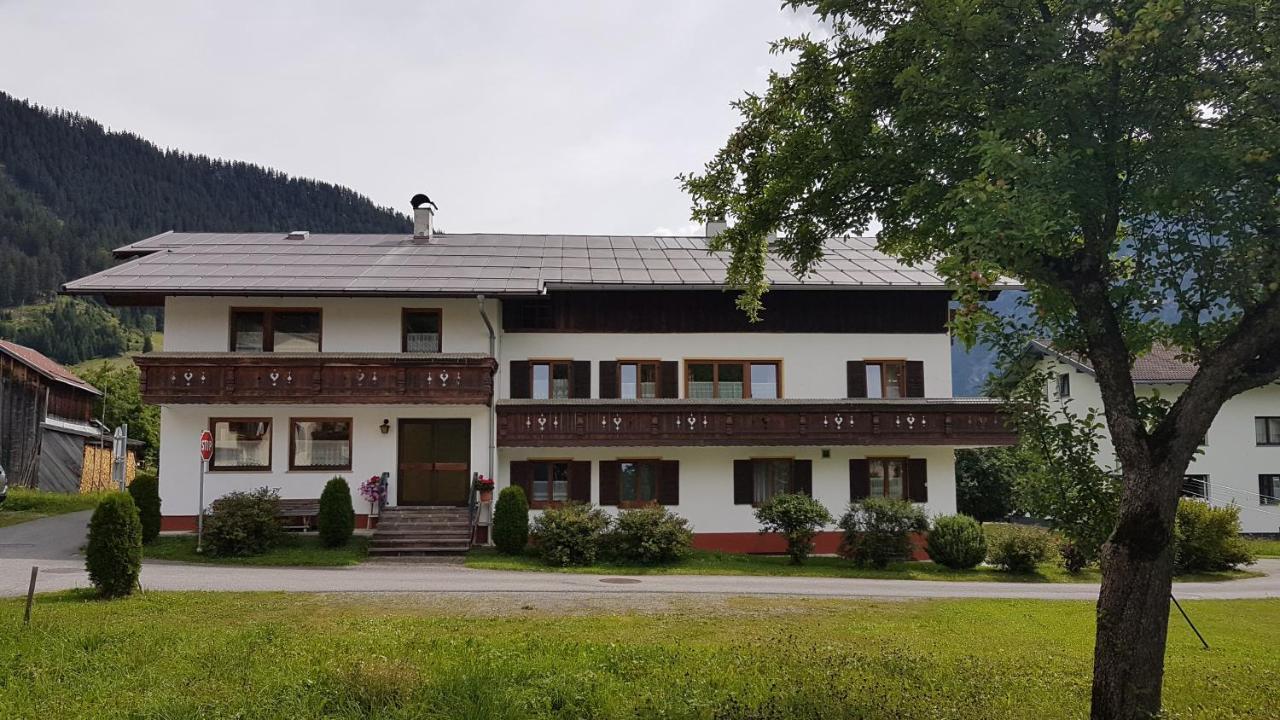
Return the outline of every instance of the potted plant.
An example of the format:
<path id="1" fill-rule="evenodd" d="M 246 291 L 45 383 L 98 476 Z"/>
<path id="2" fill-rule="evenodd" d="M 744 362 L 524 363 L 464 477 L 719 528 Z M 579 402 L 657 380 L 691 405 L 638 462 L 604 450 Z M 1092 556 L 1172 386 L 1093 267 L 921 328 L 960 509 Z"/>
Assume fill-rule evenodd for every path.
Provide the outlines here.
<path id="1" fill-rule="evenodd" d="M 363 499 L 370 503 L 370 511 L 369 516 L 373 518 L 375 509 L 379 509 L 386 491 L 380 476 L 374 475 L 359 485 L 359 491 Z"/>
<path id="2" fill-rule="evenodd" d="M 480 501 L 486 503 L 491 501 L 495 484 L 494 480 L 479 474 L 475 481 L 475 488 L 479 493 L 480 497 Z"/>

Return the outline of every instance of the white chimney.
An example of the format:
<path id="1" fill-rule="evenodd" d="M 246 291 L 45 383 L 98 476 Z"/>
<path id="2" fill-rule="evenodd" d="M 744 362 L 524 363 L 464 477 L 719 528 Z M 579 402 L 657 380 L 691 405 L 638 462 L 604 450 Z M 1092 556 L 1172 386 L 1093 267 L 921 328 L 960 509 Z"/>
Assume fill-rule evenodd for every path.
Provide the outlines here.
<path id="1" fill-rule="evenodd" d="M 722 216 L 708 221 L 705 227 L 705 237 L 710 238 L 715 237 L 727 229 L 727 223 Z"/>
<path id="2" fill-rule="evenodd" d="M 424 239 L 430 241 L 433 235 L 433 218 L 434 210 L 430 205 L 421 207 L 414 208 L 414 235 L 415 239 Z"/>
<path id="3" fill-rule="evenodd" d="M 414 240 L 420 240 L 431 241 L 434 233 L 433 217 L 436 206 L 426 195 L 418 193 L 411 200 L 414 217 Z"/>

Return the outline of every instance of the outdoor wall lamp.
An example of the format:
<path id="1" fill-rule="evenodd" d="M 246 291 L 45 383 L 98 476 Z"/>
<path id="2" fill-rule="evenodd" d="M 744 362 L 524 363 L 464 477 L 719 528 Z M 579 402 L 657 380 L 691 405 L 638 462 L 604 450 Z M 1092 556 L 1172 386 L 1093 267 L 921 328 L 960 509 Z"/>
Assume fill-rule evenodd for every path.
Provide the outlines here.
<path id="1" fill-rule="evenodd" d="M 390 425 L 388 419 L 384 419 L 379 429 L 382 434 L 385 435 L 389 434 L 390 430 Z"/>

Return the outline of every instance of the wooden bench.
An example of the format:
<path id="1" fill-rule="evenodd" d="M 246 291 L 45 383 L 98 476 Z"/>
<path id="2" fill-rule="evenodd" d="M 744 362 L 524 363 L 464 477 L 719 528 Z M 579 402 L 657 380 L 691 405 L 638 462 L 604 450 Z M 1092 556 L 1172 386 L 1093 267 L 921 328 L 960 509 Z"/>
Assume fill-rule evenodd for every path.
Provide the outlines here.
<path id="1" fill-rule="evenodd" d="M 280 499 L 278 503 L 276 515 L 281 521 L 281 525 L 284 529 L 309 531 L 317 524 L 315 521 L 319 513 L 319 499 Z"/>

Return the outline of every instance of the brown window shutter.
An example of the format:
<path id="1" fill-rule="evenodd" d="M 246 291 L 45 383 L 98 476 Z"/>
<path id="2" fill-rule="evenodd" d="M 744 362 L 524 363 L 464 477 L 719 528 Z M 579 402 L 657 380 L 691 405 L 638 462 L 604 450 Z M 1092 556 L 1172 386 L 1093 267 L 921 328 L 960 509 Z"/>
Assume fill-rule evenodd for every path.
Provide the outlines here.
<path id="1" fill-rule="evenodd" d="M 812 460 L 796 460 L 793 464 L 793 479 L 791 492 L 806 495 L 812 497 L 813 492 L 812 487 Z"/>
<path id="2" fill-rule="evenodd" d="M 870 497 L 870 484 L 869 461 L 865 459 L 850 459 L 849 467 L 850 501 L 856 501 Z"/>
<path id="3" fill-rule="evenodd" d="M 657 499 L 660 504 L 666 506 L 674 506 L 679 505 L 679 462 L 674 460 L 665 460 L 660 462 L 660 475 L 657 493 Z"/>
<path id="4" fill-rule="evenodd" d="M 618 363 L 615 361 L 599 361 L 599 397 L 603 399 L 614 399 L 620 397 L 618 381 Z"/>
<path id="5" fill-rule="evenodd" d="M 927 461 L 923 459 L 909 459 L 907 463 L 908 499 L 913 502 L 927 502 L 928 498 L 927 483 Z"/>
<path id="6" fill-rule="evenodd" d="M 526 501 L 531 501 L 531 489 L 532 463 L 527 461 L 513 461 L 510 463 L 509 478 L 509 483 L 513 486 L 520 487 L 524 492 L 526 497 Z"/>
<path id="7" fill-rule="evenodd" d="M 591 461 L 575 461 L 570 463 L 569 497 L 571 501 L 587 503 L 591 503 Z"/>
<path id="8" fill-rule="evenodd" d="M 847 377 L 847 398 L 863 398 L 867 397 L 867 383 L 865 362 L 861 361 L 847 361 L 846 365 Z"/>
<path id="9" fill-rule="evenodd" d="M 734 460 L 733 465 L 734 489 L 734 505 L 745 504 L 749 505 L 754 503 L 754 480 L 752 464 L 752 460 Z"/>
<path id="10" fill-rule="evenodd" d="M 906 396 L 913 398 L 921 398 L 925 397 L 924 365 L 923 361 L 907 361 L 905 366 L 906 374 Z"/>
<path id="11" fill-rule="evenodd" d="M 526 361 L 510 361 L 510 398 L 515 399 L 531 399 L 531 386 L 530 363 Z"/>
<path id="12" fill-rule="evenodd" d="M 601 460 L 599 464 L 599 506 L 617 506 L 619 502 L 620 490 L 619 486 L 620 474 L 620 461 L 607 461 Z"/>
<path id="13" fill-rule="evenodd" d="M 571 372 L 571 392 L 570 397 L 577 399 L 587 399 L 591 397 L 591 363 L 588 361 L 573 361 Z"/>
<path id="14" fill-rule="evenodd" d="M 676 361 L 664 361 L 660 363 L 659 374 L 659 397 L 674 399 L 680 396 L 679 388 L 678 369 L 680 364 Z"/>

